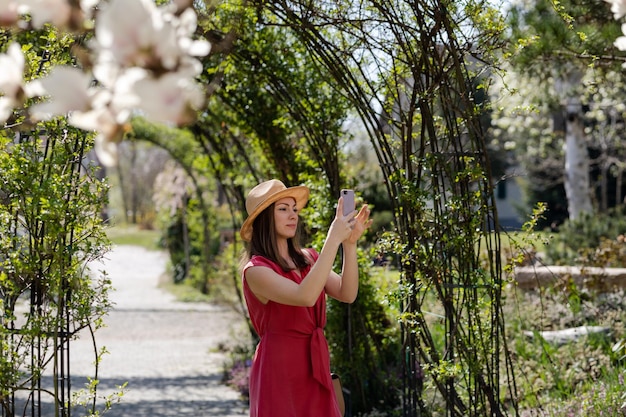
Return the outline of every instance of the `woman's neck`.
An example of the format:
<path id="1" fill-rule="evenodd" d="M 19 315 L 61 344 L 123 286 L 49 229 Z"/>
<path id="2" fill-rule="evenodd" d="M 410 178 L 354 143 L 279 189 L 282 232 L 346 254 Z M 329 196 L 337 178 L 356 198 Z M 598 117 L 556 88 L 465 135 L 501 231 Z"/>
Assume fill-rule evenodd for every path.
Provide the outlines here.
<path id="1" fill-rule="evenodd" d="M 290 256 L 289 251 L 288 244 L 286 239 L 282 239 L 277 241 L 278 252 L 281 257 L 287 261 L 290 261 Z"/>

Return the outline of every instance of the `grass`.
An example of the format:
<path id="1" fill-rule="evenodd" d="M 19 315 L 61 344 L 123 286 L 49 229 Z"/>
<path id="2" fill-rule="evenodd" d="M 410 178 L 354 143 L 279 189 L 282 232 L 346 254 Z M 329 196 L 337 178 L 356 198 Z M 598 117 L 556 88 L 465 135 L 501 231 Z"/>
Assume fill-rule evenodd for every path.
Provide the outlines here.
<path id="1" fill-rule="evenodd" d="M 163 249 L 160 244 L 161 231 L 155 230 L 148 230 L 140 228 L 137 226 L 125 226 L 118 225 L 107 228 L 106 232 L 109 239 L 116 245 L 129 245 L 140 246 L 150 250 L 159 250 Z"/>
<path id="2" fill-rule="evenodd" d="M 208 303 L 215 302 L 214 297 L 208 294 L 204 294 L 196 288 L 189 285 L 185 283 L 177 283 L 169 282 L 160 286 L 160 287 L 174 295 L 178 301 L 185 302 L 203 302 Z"/>

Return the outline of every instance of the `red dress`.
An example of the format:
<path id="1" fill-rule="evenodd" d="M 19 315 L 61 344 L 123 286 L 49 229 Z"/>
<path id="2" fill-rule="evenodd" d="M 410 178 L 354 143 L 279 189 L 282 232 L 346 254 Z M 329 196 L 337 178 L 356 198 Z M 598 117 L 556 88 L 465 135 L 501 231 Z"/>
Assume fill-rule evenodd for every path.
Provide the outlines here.
<path id="1" fill-rule="evenodd" d="M 330 375 L 330 362 L 328 346 L 323 331 L 326 321 L 326 294 L 323 290 L 313 307 L 290 306 L 270 301 L 265 304 L 261 303 L 251 291 L 244 276 L 243 281 L 243 290 L 253 326 L 260 337 L 251 368 L 249 385 L 250 391 L 250 417 L 340 417 L 340 412 L 335 398 Z M 301 277 L 294 271 L 284 272 L 279 265 L 261 256 L 253 256 L 243 269 L 243 275 L 250 266 L 266 266 L 288 279 L 299 283 L 310 272 L 311 266 L 303 268 Z M 310 249 L 315 261 L 318 257 L 318 253 Z"/>

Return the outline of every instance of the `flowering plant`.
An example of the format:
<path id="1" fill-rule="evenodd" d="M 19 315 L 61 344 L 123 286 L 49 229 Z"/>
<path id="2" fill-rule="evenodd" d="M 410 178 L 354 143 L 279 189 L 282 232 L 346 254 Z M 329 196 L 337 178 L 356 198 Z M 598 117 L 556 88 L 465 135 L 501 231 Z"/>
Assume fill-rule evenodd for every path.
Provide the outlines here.
<path id="1" fill-rule="evenodd" d="M 605 0 L 606 2 L 611 4 L 611 11 L 613 14 L 615 19 L 618 20 L 622 19 L 626 14 L 626 0 Z M 621 25 L 622 33 L 625 35 L 619 37 L 615 40 L 614 44 L 619 50 L 626 51 L 626 23 Z"/>
<path id="2" fill-rule="evenodd" d="M 74 66 L 56 66 L 42 77 L 28 81 L 24 79 L 25 60 L 21 45 L 14 42 L 0 56 L 0 123 L 5 125 L 16 109 L 22 108 L 31 121 L 36 122 L 64 116 L 70 125 L 89 131 L 96 131 L 95 147 L 98 157 L 104 165 L 114 165 L 117 160 L 117 144 L 121 142 L 129 119 L 134 112 L 138 112 L 150 120 L 180 126 L 193 121 L 196 113 L 204 103 L 204 91 L 194 79 L 203 71 L 198 57 L 206 56 L 210 51 L 209 41 L 193 39 L 197 24 L 197 16 L 190 0 L 175 0 L 164 6 L 158 6 L 151 0 L 0 0 L 0 27 L 13 30 L 39 30 L 49 23 L 61 31 L 84 33 L 89 31 L 93 35 L 77 57 L 81 60 Z M 35 104 L 27 106 L 28 99 L 35 99 Z"/>

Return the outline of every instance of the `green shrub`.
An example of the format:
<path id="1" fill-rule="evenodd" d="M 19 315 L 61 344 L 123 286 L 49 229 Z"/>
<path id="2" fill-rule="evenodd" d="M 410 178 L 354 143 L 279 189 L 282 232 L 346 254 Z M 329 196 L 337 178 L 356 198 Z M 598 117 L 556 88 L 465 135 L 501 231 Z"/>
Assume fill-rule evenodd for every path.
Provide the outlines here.
<path id="1" fill-rule="evenodd" d="M 601 247 L 604 241 L 611 241 L 616 240 L 618 236 L 626 234 L 626 208 L 616 208 L 606 213 L 600 214 L 585 214 L 576 220 L 568 220 L 562 224 L 558 232 L 554 236 L 553 242 L 546 247 L 546 262 L 557 265 L 563 265 L 583 262 L 585 258 L 592 258 L 589 251 Z M 626 266 L 625 264 L 610 266 Z"/>
<path id="2" fill-rule="evenodd" d="M 355 302 L 349 305 L 329 299 L 326 332 L 331 352 L 331 366 L 333 371 L 341 375 L 343 386 L 351 391 L 350 399 L 351 407 L 354 415 L 376 411 L 391 417 L 400 404 L 402 357 L 399 326 L 393 317 L 397 316 L 392 306 L 384 301 L 390 287 L 397 282 L 398 273 L 379 267 L 368 267 L 369 261 L 361 256 L 359 269 L 360 275 L 359 294 Z"/>
<path id="3" fill-rule="evenodd" d="M 603 267 L 626 267 L 626 244 L 624 235 L 620 235 L 615 239 L 610 239 L 602 237 L 599 246 L 594 248 L 585 248 L 580 250 L 580 254 L 577 260 L 577 263 L 588 266 Z"/>

